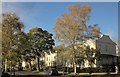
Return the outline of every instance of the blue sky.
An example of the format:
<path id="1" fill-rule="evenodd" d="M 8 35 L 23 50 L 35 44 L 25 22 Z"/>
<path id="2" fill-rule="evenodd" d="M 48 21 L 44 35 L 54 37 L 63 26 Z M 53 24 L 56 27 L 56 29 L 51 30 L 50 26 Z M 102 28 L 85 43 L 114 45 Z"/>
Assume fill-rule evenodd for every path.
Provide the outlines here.
<path id="1" fill-rule="evenodd" d="M 27 32 L 32 28 L 35 27 L 40 27 L 54 34 L 53 30 L 52 29 L 55 24 L 56 19 L 62 15 L 63 13 L 68 12 L 67 7 L 74 4 L 80 4 L 82 5 L 87 4 L 91 6 L 92 8 L 92 10 L 90 16 L 90 21 L 87 23 L 91 25 L 96 24 L 100 27 L 102 33 L 105 34 L 110 35 L 110 36 L 113 40 L 117 40 L 118 38 L 118 3 L 116 2 L 79 2 L 75 3 L 71 2 L 40 2 L 13 2 L 9 3 L 2 3 L 3 13 L 8 12 L 8 13 L 10 12 L 15 13 L 19 16 L 21 20 L 25 25 L 24 31 Z M 56 42 L 56 45 L 60 44 Z"/>

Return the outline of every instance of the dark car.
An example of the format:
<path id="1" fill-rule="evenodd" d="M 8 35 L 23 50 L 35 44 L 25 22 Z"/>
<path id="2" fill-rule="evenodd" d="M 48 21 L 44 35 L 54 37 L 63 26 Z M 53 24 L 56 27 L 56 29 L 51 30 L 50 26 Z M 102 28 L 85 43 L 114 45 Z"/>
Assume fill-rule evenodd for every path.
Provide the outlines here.
<path id="1" fill-rule="evenodd" d="M 58 75 L 58 70 L 54 68 L 52 68 L 52 72 L 51 75 Z"/>
<path id="2" fill-rule="evenodd" d="M 58 70 L 54 68 L 48 67 L 45 69 L 46 74 L 49 75 L 58 75 Z"/>

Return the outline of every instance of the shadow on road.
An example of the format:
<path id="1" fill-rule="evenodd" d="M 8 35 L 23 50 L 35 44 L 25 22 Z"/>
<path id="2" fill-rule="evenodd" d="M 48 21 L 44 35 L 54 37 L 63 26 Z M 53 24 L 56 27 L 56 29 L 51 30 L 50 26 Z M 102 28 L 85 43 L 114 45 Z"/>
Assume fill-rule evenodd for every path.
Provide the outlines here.
<path id="1" fill-rule="evenodd" d="M 48 75 L 15 75 L 15 76 L 7 74 L 7 73 L 4 74 L 0 77 L 57 77 L 55 76 L 60 77 L 62 77 L 62 74 L 56 75 L 50 75 L 52 76 Z"/>
<path id="2" fill-rule="evenodd" d="M 41 75 L 20 75 L 18 76 L 14 76 L 17 77 L 55 77 L 57 76 L 53 76 Z M 13 75 L 12 77 L 14 77 Z M 59 76 L 58 75 L 58 77 L 59 77 Z M 60 77 L 61 77 L 61 76 L 60 75 Z"/>
<path id="3" fill-rule="evenodd" d="M 85 76 L 79 75 L 64 75 L 60 74 L 55 76 L 56 75 L 49 76 L 51 75 L 40 75 L 42 74 L 36 75 L 31 75 L 27 74 L 29 75 L 25 74 L 27 75 L 22 75 L 10 76 L 10 75 L 6 73 L 1 76 L 3 77 L 120 77 L 120 74 L 116 74 L 110 75 L 112 74 L 99 75 L 83 75 Z"/>

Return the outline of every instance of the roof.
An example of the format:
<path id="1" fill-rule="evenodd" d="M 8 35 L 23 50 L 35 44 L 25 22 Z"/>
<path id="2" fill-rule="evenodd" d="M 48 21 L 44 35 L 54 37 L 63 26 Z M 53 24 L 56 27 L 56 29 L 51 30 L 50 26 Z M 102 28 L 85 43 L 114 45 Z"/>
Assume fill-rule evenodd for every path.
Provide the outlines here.
<path id="1" fill-rule="evenodd" d="M 97 42 L 101 42 L 111 44 L 116 45 L 116 43 L 112 41 L 108 35 L 103 35 L 102 37 L 95 41 Z"/>

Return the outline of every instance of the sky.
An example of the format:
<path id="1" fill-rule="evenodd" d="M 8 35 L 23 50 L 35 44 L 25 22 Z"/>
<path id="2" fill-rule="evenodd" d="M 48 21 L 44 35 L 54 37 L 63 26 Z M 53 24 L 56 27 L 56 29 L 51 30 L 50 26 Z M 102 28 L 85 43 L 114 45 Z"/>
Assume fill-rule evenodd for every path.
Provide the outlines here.
<path id="1" fill-rule="evenodd" d="M 119 0 L 34 0 L 34 2 L 69 2 L 67 1 L 72 2 L 119 2 Z M 33 2 L 33 0 L 0 0 L 3 2 L 27 2 L 30 1 L 28 2 Z"/>
<path id="2" fill-rule="evenodd" d="M 99 28 L 100 27 L 102 34 L 104 34 L 109 35 L 112 39 L 112 40 L 116 41 L 118 38 L 118 3 L 116 2 L 6 2 L 2 3 L 2 12 L 5 13 L 16 13 L 16 14 L 24 24 L 25 26 L 24 31 L 27 32 L 32 28 L 35 27 L 39 27 L 50 32 L 50 33 L 54 34 L 53 30 L 52 29 L 55 24 L 57 18 L 61 16 L 64 13 L 68 12 L 68 6 L 76 4 L 84 5 L 86 4 L 91 6 L 92 10 L 90 16 L 90 22 L 89 20 L 88 25 L 91 25 L 98 24 Z M 56 41 L 56 45 L 61 44 Z"/>

